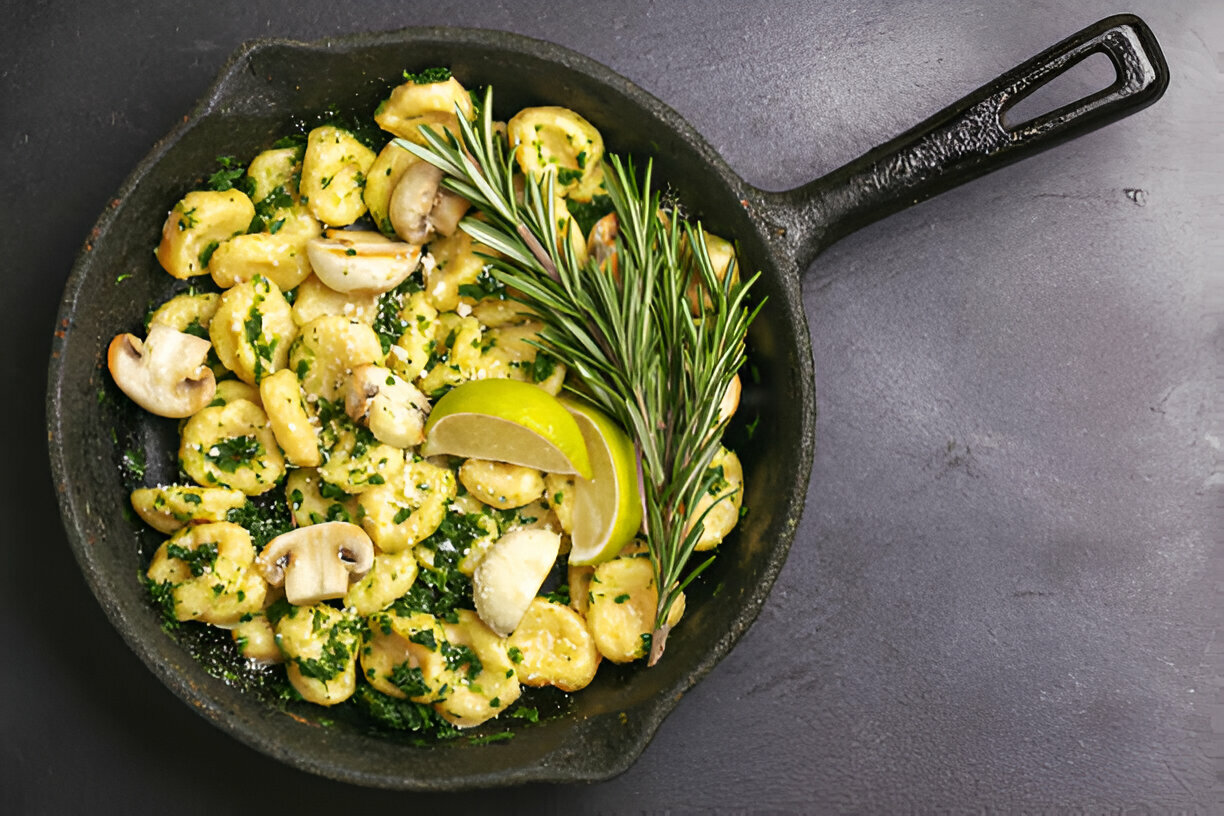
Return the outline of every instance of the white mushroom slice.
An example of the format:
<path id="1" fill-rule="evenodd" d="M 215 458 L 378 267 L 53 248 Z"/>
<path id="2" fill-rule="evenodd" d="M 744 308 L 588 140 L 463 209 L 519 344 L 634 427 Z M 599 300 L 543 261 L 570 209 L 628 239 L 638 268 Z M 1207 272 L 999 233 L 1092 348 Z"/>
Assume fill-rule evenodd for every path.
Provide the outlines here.
<path id="1" fill-rule="evenodd" d="M 540 529 L 519 529 L 503 535 L 491 548 L 477 566 L 473 576 L 473 596 L 476 610 L 482 621 L 500 635 L 508 636 L 515 630 L 552 567 L 559 553 L 560 536 L 556 533 Z"/>
<path id="2" fill-rule="evenodd" d="M 266 581 L 273 586 L 284 585 L 287 600 L 292 604 L 300 606 L 315 604 L 323 600 L 345 597 L 351 581 L 360 580 L 373 566 L 374 550 L 371 540 L 360 526 L 344 522 L 328 522 L 321 524 L 306 526 L 278 536 L 268 543 L 256 560 L 256 565 Z"/>
<path id="3" fill-rule="evenodd" d="M 190 416 L 209 404 L 214 397 L 216 386 L 214 374 L 205 364 L 211 344 L 208 340 L 178 331 L 160 323 L 150 325 L 148 337 L 143 342 L 132 333 L 115 336 L 108 349 L 108 367 L 113 378 L 121 390 L 141 407 L 159 416 L 178 418 Z"/>
<path id="4" fill-rule="evenodd" d="M 399 179 L 392 192 L 389 204 L 389 217 L 397 236 L 410 243 L 424 244 L 437 233 L 448 237 L 454 234 L 460 220 L 471 204 L 460 195 L 441 188 L 442 171 L 427 162 L 420 162 L 408 168 Z"/>
<path id="5" fill-rule="evenodd" d="M 346 412 L 354 421 L 365 424 L 379 441 L 401 448 L 415 447 L 424 440 L 424 425 L 431 407 L 429 400 L 420 390 L 385 367 L 365 363 L 354 369 L 349 381 L 345 400 Z"/>
<path id="6" fill-rule="evenodd" d="M 470 202 L 465 198 L 450 190 L 440 189 L 429 216 L 429 220 L 435 232 L 446 237 L 452 236 L 458 227 L 460 220 L 470 207 Z"/>
<path id="7" fill-rule="evenodd" d="M 406 170 L 393 190 L 389 205 L 389 216 L 396 233 L 400 238 L 411 243 L 422 244 L 428 240 L 431 230 L 429 215 L 434 205 L 443 171 L 427 162 L 417 162 Z"/>
<path id="8" fill-rule="evenodd" d="M 415 270 L 420 260 L 421 249 L 418 245 L 388 241 L 380 235 L 376 241 L 361 232 L 354 238 L 340 232 L 332 232 L 333 237 L 313 238 L 307 244 L 307 256 L 316 276 L 329 287 L 337 292 L 370 294 L 386 292 L 396 287 Z"/>

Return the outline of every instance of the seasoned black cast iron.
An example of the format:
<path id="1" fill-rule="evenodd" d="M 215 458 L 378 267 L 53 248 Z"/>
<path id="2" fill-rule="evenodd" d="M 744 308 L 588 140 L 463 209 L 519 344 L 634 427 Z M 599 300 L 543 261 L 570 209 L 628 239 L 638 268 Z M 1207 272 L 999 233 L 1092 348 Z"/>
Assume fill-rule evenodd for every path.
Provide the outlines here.
<path id="1" fill-rule="evenodd" d="M 815 394 L 807 326 L 800 299 L 800 274 L 826 245 L 871 221 L 1022 157 L 1115 120 L 1155 101 L 1167 85 L 1167 68 L 1150 30 L 1134 16 L 1104 20 L 1045 52 L 882 147 L 818 181 L 785 193 L 761 192 L 742 181 L 677 113 L 601 64 L 558 46 L 501 32 L 421 28 L 307 43 L 272 40 L 249 43 L 234 56 L 193 114 L 143 160 L 100 219 L 66 286 L 50 368 L 48 406 L 50 453 L 68 536 L 91 587 L 111 620 L 150 669 L 203 716 L 250 745 L 303 770 L 363 785 L 409 789 L 449 789 L 546 780 L 595 780 L 618 774 L 635 760 L 678 699 L 724 655 L 755 619 L 782 565 L 799 520 L 814 448 Z M 610 150 L 655 157 L 657 178 L 667 179 L 711 231 L 739 240 L 743 266 L 764 271 L 757 291 L 769 304 L 751 332 L 751 359 L 760 379 L 747 388 L 740 411 L 746 423 L 760 417 L 750 446 L 742 428 L 732 430 L 732 446 L 742 451 L 750 512 L 690 597 L 686 618 L 655 669 L 603 667 L 594 685 L 571 698 L 541 693 L 542 723 L 519 727 L 512 741 L 479 746 L 463 739 L 424 749 L 341 718 L 329 727 L 318 724 L 335 713 L 304 705 L 285 716 L 254 689 L 245 691 L 205 670 L 227 652 L 191 627 L 176 637 L 167 636 L 137 577 L 159 537 L 125 517 L 128 490 L 118 477 L 118 452 L 131 445 L 146 450 L 151 479 L 174 480 L 175 423 L 144 416 L 111 386 L 100 355 L 113 335 L 139 327 L 147 304 L 168 298 L 177 283 L 156 269 L 150 255 L 168 207 L 196 184 L 221 152 L 248 158 L 291 129 L 296 118 L 337 106 L 368 114 L 402 73 L 447 64 L 468 88 L 493 82 L 500 117 L 526 105 L 561 104 L 577 109 L 602 131 Z M 1003 127 L 1001 113 L 1024 96 L 1092 53 L 1106 53 L 1118 73 L 1111 87 L 1012 130 Z M 118 286 L 117 275 L 138 273 Z M 99 389 L 114 397 L 98 404 Z"/>

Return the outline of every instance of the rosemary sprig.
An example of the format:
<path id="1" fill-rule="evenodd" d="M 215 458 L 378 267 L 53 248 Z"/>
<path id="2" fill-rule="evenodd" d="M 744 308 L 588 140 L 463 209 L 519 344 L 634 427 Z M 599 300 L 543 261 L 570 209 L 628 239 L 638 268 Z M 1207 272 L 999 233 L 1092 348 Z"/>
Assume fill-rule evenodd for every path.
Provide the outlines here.
<path id="1" fill-rule="evenodd" d="M 525 180 L 522 194 L 516 193 L 514 154 L 492 125 L 492 88 L 487 88 L 475 126 L 460 115 L 461 139 L 422 127 L 426 148 L 398 139 L 398 144 L 446 173 L 445 186 L 468 199 L 484 219 L 465 218 L 460 226 L 477 241 L 501 254 L 489 259 L 495 276 L 520 294 L 542 319 L 541 345 L 578 377 L 580 393 L 619 422 L 634 439 L 647 546 L 659 593 L 648 663 L 653 666 L 663 653 L 670 628 L 667 619 L 682 590 L 713 561 L 713 555 L 685 573 L 703 528 L 704 514 L 693 521 L 689 512 L 717 481 L 709 465 L 721 442 L 720 402 L 745 358 L 744 341 L 748 327 L 761 307 L 748 308 L 747 295 L 757 275 L 738 283 L 732 266 L 720 282 L 706 250 L 702 229 L 673 209 L 664 214 L 660 193 L 652 187 L 649 161 L 639 182 L 632 163 L 611 154 L 604 165 L 605 185 L 620 224 L 615 244 L 619 280 L 593 258 L 580 262 L 567 234 L 574 222 L 556 218 L 555 173 Z M 688 291 L 695 277 L 706 300 L 704 312 L 693 315 Z"/>

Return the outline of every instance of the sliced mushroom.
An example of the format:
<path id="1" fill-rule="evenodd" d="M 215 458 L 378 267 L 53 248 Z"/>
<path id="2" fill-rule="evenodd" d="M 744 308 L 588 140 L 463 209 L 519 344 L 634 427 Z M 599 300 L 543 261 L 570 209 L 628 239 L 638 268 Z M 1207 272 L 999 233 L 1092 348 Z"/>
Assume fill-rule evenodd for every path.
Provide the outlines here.
<path id="1" fill-rule="evenodd" d="M 442 171 L 428 162 L 419 162 L 406 169 L 393 190 L 389 204 L 389 217 L 397 235 L 409 243 L 424 244 L 437 232 L 447 237 L 453 234 L 459 221 L 470 205 L 467 200 L 450 191 L 441 188 Z"/>
<path id="2" fill-rule="evenodd" d="M 327 599 L 341 598 L 347 593 L 350 582 L 360 580 L 373 566 L 374 548 L 370 539 L 360 526 L 345 522 L 327 522 L 303 527 L 281 535 L 270 541 L 256 559 L 256 565 L 264 579 L 272 586 L 284 585 L 287 600 L 293 605 L 311 605 Z"/>
<path id="3" fill-rule="evenodd" d="M 477 566 L 473 575 L 473 597 L 476 610 L 481 620 L 499 635 L 508 636 L 515 630 L 557 558 L 560 544 L 560 534 L 541 529 L 518 529 L 501 536 Z"/>
<path id="4" fill-rule="evenodd" d="M 379 234 L 362 231 L 343 231 L 331 230 L 327 236 L 311 239 L 307 244 L 307 255 L 316 276 L 326 285 L 337 292 L 371 294 L 386 292 L 398 286 L 416 269 L 421 257 L 420 245 L 389 241 Z"/>
<path id="5" fill-rule="evenodd" d="M 205 363 L 211 346 L 208 340 L 178 331 L 163 324 L 153 323 L 144 342 L 132 334 L 117 335 L 108 348 L 108 367 L 113 378 L 122 391 L 143 408 L 159 416 L 178 418 L 190 416 L 208 405 L 214 397 L 216 386 L 215 377 Z"/>
<path id="6" fill-rule="evenodd" d="M 414 447 L 424 440 L 424 425 L 431 407 L 429 400 L 420 390 L 385 367 L 365 363 L 355 368 L 349 380 L 345 401 L 346 413 L 355 421 L 366 425 L 379 441 L 402 448 Z"/>
<path id="7" fill-rule="evenodd" d="M 609 270 L 615 280 L 619 280 L 618 258 L 615 245 L 619 230 L 619 222 L 616 213 L 612 212 L 599 219 L 592 227 L 587 243 L 588 255 L 595 259 L 600 268 Z"/>
<path id="8" fill-rule="evenodd" d="M 450 190 L 440 189 L 429 216 L 429 220 L 435 232 L 447 237 L 453 235 L 457 228 L 460 220 L 470 207 L 470 202 L 465 198 Z"/>

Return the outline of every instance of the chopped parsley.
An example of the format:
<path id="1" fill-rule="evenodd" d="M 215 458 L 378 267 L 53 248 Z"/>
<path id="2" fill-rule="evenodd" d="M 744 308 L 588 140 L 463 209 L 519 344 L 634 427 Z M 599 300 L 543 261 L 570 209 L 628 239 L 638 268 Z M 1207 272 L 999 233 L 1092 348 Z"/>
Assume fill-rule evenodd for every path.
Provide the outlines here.
<path id="1" fill-rule="evenodd" d="M 171 541 L 167 543 L 166 553 L 168 557 L 177 559 L 186 564 L 194 577 L 198 577 L 211 570 L 215 564 L 218 554 L 218 545 L 214 542 L 202 543 L 193 548 L 184 547 Z"/>
<path id="2" fill-rule="evenodd" d="M 461 284 L 458 288 L 458 295 L 478 300 L 486 298 L 506 299 L 505 284 L 493 275 L 491 265 L 487 264 L 478 272 L 475 283 L 469 284 Z"/>
<path id="3" fill-rule="evenodd" d="M 236 188 L 249 195 L 251 191 L 251 183 L 243 184 L 245 169 L 233 156 L 218 156 L 216 160 L 220 168 L 210 176 L 207 183 L 208 188 L 215 191 L 225 191 Z"/>
<path id="4" fill-rule="evenodd" d="M 442 645 L 442 653 L 449 669 L 455 670 L 462 666 L 466 666 L 465 677 L 468 682 L 474 680 L 483 670 L 483 663 L 471 647 L 464 645 L 458 645 L 445 642 Z"/>
<path id="5" fill-rule="evenodd" d="M 294 528 L 293 522 L 288 502 L 278 500 L 270 493 L 260 497 L 259 503 L 249 498 L 244 505 L 227 511 L 226 519 L 241 526 L 249 532 L 256 548 L 261 549 L 273 538 Z"/>
<path id="6" fill-rule="evenodd" d="M 404 79 L 419 85 L 438 83 L 447 81 L 452 77 L 452 73 L 449 68 L 438 66 L 424 69 L 414 73 L 406 70 L 402 73 Z"/>
<path id="7" fill-rule="evenodd" d="M 230 437 L 215 443 L 204 453 L 205 458 L 223 472 L 233 473 L 240 467 L 244 466 L 265 453 L 264 447 L 256 437 L 251 435 L 245 435 L 238 437 Z"/>
<path id="8" fill-rule="evenodd" d="M 424 679 L 422 669 L 418 667 L 412 667 L 405 661 L 394 668 L 389 679 L 392 684 L 409 697 L 420 697 L 429 694 L 430 688 Z"/>
<path id="9" fill-rule="evenodd" d="M 544 596 L 547 601 L 562 605 L 568 605 L 571 600 L 569 584 L 562 584 Z"/>
<path id="10" fill-rule="evenodd" d="M 429 704 L 397 699 L 381 693 L 366 685 L 361 685 L 352 699 L 352 705 L 384 728 L 399 731 L 416 733 L 421 737 L 420 744 L 424 745 L 458 736 L 460 731 L 442 718 L 440 714 Z"/>
<path id="11" fill-rule="evenodd" d="M 329 680 L 344 672 L 353 656 L 352 643 L 361 632 L 363 625 L 362 620 L 355 618 L 345 618 L 337 621 L 328 628 L 328 635 L 319 658 L 293 658 L 303 677 L 325 681 Z"/>

